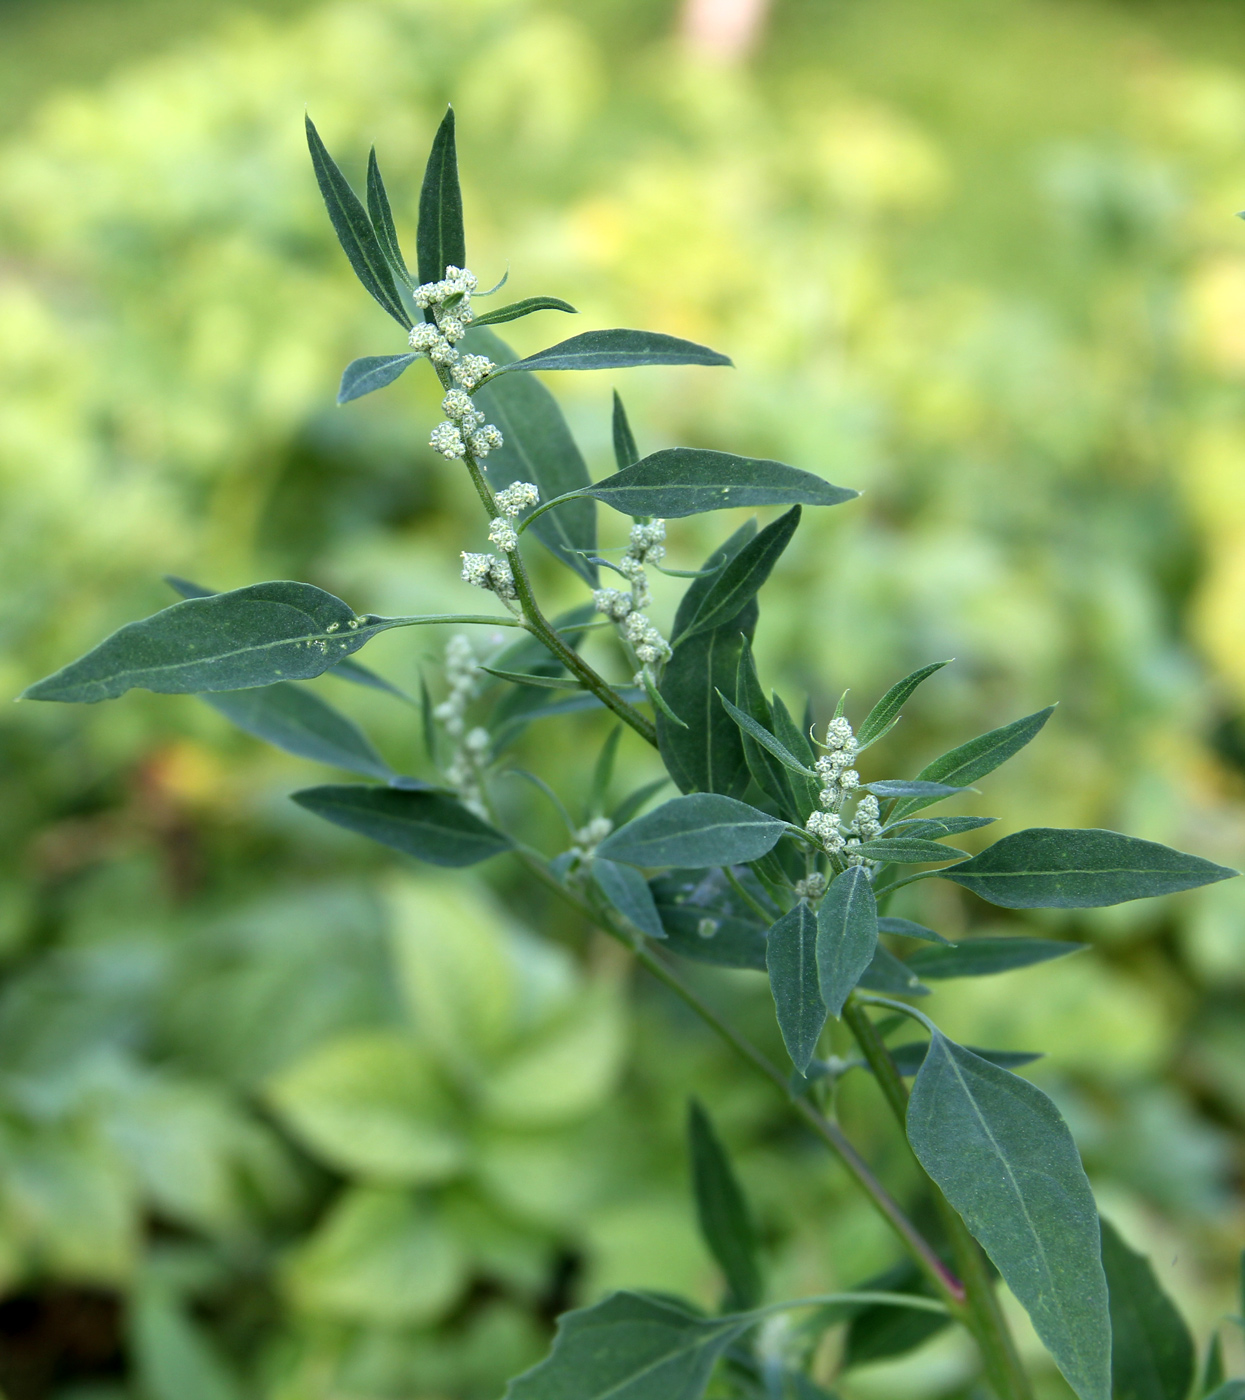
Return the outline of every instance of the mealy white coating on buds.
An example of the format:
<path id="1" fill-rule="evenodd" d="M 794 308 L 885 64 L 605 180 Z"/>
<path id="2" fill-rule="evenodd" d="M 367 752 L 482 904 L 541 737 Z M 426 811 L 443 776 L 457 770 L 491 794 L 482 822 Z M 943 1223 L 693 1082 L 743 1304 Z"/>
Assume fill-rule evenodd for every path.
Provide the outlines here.
<path id="1" fill-rule="evenodd" d="M 452 460 L 461 459 L 465 456 L 467 448 L 457 424 L 446 420 L 436 425 L 430 434 L 429 446 L 441 455 Z"/>
<path id="2" fill-rule="evenodd" d="M 867 794 L 858 801 L 853 822 L 853 831 L 862 840 L 871 840 L 880 834 L 882 825 L 879 819 L 880 807 L 877 797 L 872 794 Z"/>
<path id="3" fill-rule="evenodd" d="M 456 739 L 463 735 L 465 724 L 463 716 L 470 701 L 475 693 L 478 668 L 469 639 L 463 634 L 454 634 L 447 643 L 445 655 L 445 674 L 449 689 L 447 698 L 433 709 L 433 716 L 445 727 L 447 734 Z"/>
<path id="4" fill-rule="evenodd" d="M 442 402 L 442 411 L 448 419 L 466 426 L 467 430 L 473 429 L 475 425 L 484 421 L 484 415 L 475 409 L 472 399 L 463 389 L 456 388 L 448 391 Z"/>
<path id="5" fill-rule="evenodd" d="M 462 552 L 462 577 L 465 582 L 492 592 L 504 600 L 513 600 L 517 596 L 512 572 L 508 561 L 491 554 Z"/>
<path id="6" fill-rule="evenodd" d="M 672 654 L 670 646 L 656 626 L 640 611 L 631 611 L 627 616 L 623 625 L 623 629 L 635 652 L 637 658 L 646 666 L 652 665 L 668 660 Z"/>
<path id="7" fill-rule="evenodd" d="M 656 519 L 646 523 L 633 524 L 630 534 L 630 541 L 627 554 L 641 564 L 660 561 L 665 555 L 664 543 L 666 536 L 665 520 Z"/>
<path id="8" fill-rule="evenodd" d="M 811 813 L 806 822 L 806 830 L 817 839 L 825 850 L 832 854 L 842 850 L 845 844 L 845 840 L 841 832 L 842 819 L 836 812 L 816 811 Z"/>
<path id="9" fill-rule="evenodd" d="M 493 519 L 490 523 L 489 533 L 488 537 L 491 543 L 504 552 L 514 551 L 518 546 L 518 537 L 513 525 L 507 518 L 499 516 Z"/>
<path id="10" fill-rule="evenodd" d="M 852 728 L 845 716 L 837 716 L 829 722 L 827 726 L 824 747 L 829 750 L 850 749 L 854 751 L 857 746 Z"/>
<path id="11" fill-rule="evenodd" d="M 496 506 L 501 514 L 511 519 L 516 518 L 525 508 L 536 505 L 540 500 L 539 488 L 531 482 L 516 482 L 496 494 L 495 499 Z"/>
<path id="12" fill-rule="evenodd" d="M 612 588 L 594 589 L 593 598 L 596 611 L 603 614 L 611 620 L 617 622 L 623 622 L 633 610 L 631 594 Z"/>
<path id="13" fill-rule="evenodd" d="M 585 825 L 574 833 L 572 852 L 582 860 L 587 860 L 592 856 L 596 848 L 613 831 L 613 822 L 607 817 L 599 816 L 592 819 Z"/>
<path id="14" fill-rule="evenodd" d="M 490 450 L 504 446 L 504 437 L 496 426 L 491 424 L 487 424 L 471 434 L 469 441 L 472 452 L 478 458 L 486 457 Z"/>
<path id="15" fill-rule="evenodd" d="M 813 900 L 820 899 L 825 893 L 828 887 L 828 883 L 825 876 L 817 871 L 796 882 L 793 888 L 797 897 Z"/>
<path id="16" fill-rule="evenodd" d="M 472 390 L 490 373 L 497 367 L 487 356 L 468 354 L 459 356 L 457 351 L 454 351 L 456 357 L 451 370 L 454 381 L 463 389 Z"/>
<path id="17" fill-rule="evenodd" d="M 483 775 L 491 755 L 492 739 L 487 730 L 480 726 L 469 731 L 461 741 L 445 771 L 446 780 L 455 789 L 460 800 L 466 807 L 482 819 L 487 819 L 488 813 L 484 800 Z"/>

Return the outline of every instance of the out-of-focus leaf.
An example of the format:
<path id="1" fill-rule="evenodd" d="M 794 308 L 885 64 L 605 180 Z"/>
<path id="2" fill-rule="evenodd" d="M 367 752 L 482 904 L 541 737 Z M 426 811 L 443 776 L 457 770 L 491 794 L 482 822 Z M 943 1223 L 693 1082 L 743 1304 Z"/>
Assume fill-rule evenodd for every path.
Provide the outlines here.
<path id="1" fill-rule="evenodd" d="M 740 549 L 711 580 L 693 615 L 674 636 L 673 645 L 677 648 L 683 641 L 712 630 L 736 617 L 763 586 L 792 537 L 800 521 L 801 507 L 797 505 L 779 519 L 763 529 Z"/>
<path id="2" fill-rule="evenodd" d="M 689 904 L 677 905 L 658 901 L 658 911 L 667 934 L 667 949 L 691 960 L 716 966 L 763 971 L 767 970 L 767 941 L 765 928 L 748 919 L 724 914 Z"/>
<path id="3" fill-rule="evenodd" d="M 337 404 L 342 405 L 386 386 L 395 381 L 419 356 L 414 353 L 408 353 L 362 357 L 351 362 L 343 373 L 337 397 Z"/>
<path id="4" fill-rule="evenodd" d="M 142 1393 L 151 1400 L 240 1400 L 242 1390 L 216 1345 L 170 1290 L 154 1280 L 143 1280 L 135 1289 L 129 1303 L 129 1336 L 131 1352 Z"/>
<path id="5" fill-rule="evenodd" d="M 725 1276 L 728 1288 L 723 1311 L 741 1311 L 756 1307 L 760 1301 L 762 1287 L 756 1235 L 747 1203 L 728 1156 L 703 1107 L 694 1099 L 689 1103 L 688 1132 L 694 1195 L 701 1234 Z"/>
<path id="6" fill-rule="evenodd" d="M 620 396 L 615 389 L 613 396 L 612 427 L 612 437 L 614 453 L 617 470 L 621 471 L 639 461 L 639 452 Z"/>
<path id="7" fill-rule="evenodd" d="M 993 975 L 1076 953 L 1089 946 L 1081 943 L 1017 937 L 984 937 L 918 951 L 905 963 L 916 975 L 935 979 Z"/>
<path id="8" fill-rule="evenodd" d="M 413 790 L 363 785 L 325 785 L 292 793 L 294 802 L 326 820 L 423 861 L 442 866 L 454 867 L 475 864 L 512 847 L 511 839 L 481 819 L 448 794 L 430 790 Z"/>
<path id="9" fill-rule="evenodd" d="M 457 165 L 454 112 L 448 107 L 434 139 L 425 169 L 420 198 L 417 231 L 417 262 L 420 282 L 426 284 L 444 279 L 447 266 L 465 267 L 466 259 L 462 204 Z"/>
<path id="10" fill-rule="evenodd" d="M 914 1085 L 907 1115 L 908 1138 L 918 1159 L 983 1246 L 1017 1299 L 1027 1310 L 1037 1332 L 1080 1400 L 1110 1400 L 1111 1329 L 1096 1207 L 1071 1135 L 1051 1100 L 1036 1087 L 935 1033 Z"/>
<path id="11" fill-rule="evenodd" d="M 557 310 L 565 313 L 576 314 L 576 309 L 568 303 L 558 298 L 546 296 L 534 296 L 482 313 L 477 313 L 472 321 L 473 326 L 479 327 L 509 322 L 542 310 Z"/>
<path id="12" fill-rule="evenodd" d="M 754 860 L 772 849 L 785 830 L 785 822 L 735 799 L 712 793 L 699 793 L 675 798 L 610 835 L 597 848 L 600 857 L 642 867 L 685 866 L 690 867 L 730 865 Z"/>
<path id="13" fill-rule="evenodd" d="M 950 941 L 938 933 L 908 919 L 885 916 L 878 919 L 880 932 L 912 938 L 945 945 Z"/>
<path id="14" fill-rule="evenodd" d="M 878 944 L 868 965 L 860 975 L 857 985 L 868 990 L 896 995 L 925 995 L 929 990 L 922 985 L 915 971 L 883 946 Z"/>
<path id="15" fill-rule="evenodd" d="M 1194 1342 L 1185 1321 L 1158 1282 L 1149 1260 L 1129 1247 L 1106 1218 L 1101 1220 L 1102 1260 L 1108 1286 L 1112 1336 L 1112 1400 L 1187 1400 L 1193 1383 L 1196 1364 Z"/>
<path id="16" fill-rule="evenodd" d="M 1225 1372 L 1220 1331 L 1216 1329 L 1212 1334 L 1208 1344 L 1199 1389 L 1200 1395 L 1204 1398 L 1210 1396 L 1224 1384 Z"/>
<path id="17" fill-rule="evenodd" d="M 767 966 L 779 1027 L 795 1068 L 802 1074 L 806 1072 L 827 1018 L 827 1009 L 821 994 L 817 962 L 817 917 L 807 901 L 801 899 L 791 910 L 771 926 L 767 940 Z"/>
<path id="18" fill-rule="evenodd" d="M 490 376 L 490 380 L 513 371 L 560 370 L 590 370 L 626 368 L 648 365 L 731 365 L 730 359 L 701 345 L 657 332 L 623 329 L 610 329 L 586 332 L 520 360 L 500 365 Z"/>
<path id="19" fill-rule="evenodd" d="M 843 1366 L 845 1370 L 908 1353 L 948 1325 L 950 1318 L 929 1311 L 872 1304 L 855 1309 L 844 1340 Z M 861 1291 L 901 1292 L 928 1296 L 928 1287 L 924 1275 L 912 1261 L 905 1261 L 858 1286 Z"/>
<path id="20" fill-rule="evenodd" d="M 609 903 L 633 925 L 648 937 L 665 940 L 666 933 L 648 884 L 641 873 L 632 866 L 598 858 L 593 861 L 593 878 Z"/>
<path id="21" fill-rule="evenodd" d="M 858 747 L 862 749 L 883 736 L 899 718 L 902 706 L 923 681 L 949 663 L 942 660 L 919 669 L 892 686 L 871 710 L 857 732 Z"/>
<path id="22" fill-rule="evenodd" d="M 912 1041 L 890 1049 L 890 1054 L 900 1074 L 906 1077 L 915 1075 L 924 1061 L 929 1045 L 929 1041 Z M 980 1058 L 1001 1068 L 1016 1069 L 1044 1057 L 1041 1052 L 1023 1052 L 987 1049 L 974 1046 L 963 1047 Z"/>
<path id="23" fill-rule="evenodd" d="M 959 884 L 993 904 L 1011 908 L 1070 908 L 1098 907 L 1190 889 L 1236 876 L 1234 870 L 1156 843 L 1101 829 L 1074 830 L 1035 827 L 1009 835 L 976 856 L 936 875 Z"/>
<path id="24" fill-rule="evenodd" d="M 847 998 L 872 960 L 878 945 L 878 924 L 876 902 L 864 866 L 854 866 L 843 872 L 833 880 L 819 908 L 816 952 L 822 998 L 831 1014 L 838 1017 Z"/>
<path id="25" fill-rule="evenodd" d="M 854 498 L 858 492 L 832 485 L 820 477 L 776 461 L 743 457 L 707 449 L 671 448 L 654 453 L 589 488 L 587 494 L 625 514 L 677 518 L 720 509 L 772 505 L 810 505 L 833 506 Z"/>

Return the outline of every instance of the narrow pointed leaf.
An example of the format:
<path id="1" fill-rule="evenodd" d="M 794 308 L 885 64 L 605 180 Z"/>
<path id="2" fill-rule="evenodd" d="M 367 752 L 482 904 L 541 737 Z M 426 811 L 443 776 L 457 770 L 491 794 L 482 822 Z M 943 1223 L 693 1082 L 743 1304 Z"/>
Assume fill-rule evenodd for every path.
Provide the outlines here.
<path id="1" fill-rule="evenodd" d="M 948 1325 L 950 1318 L 933 1313 L 882 1305 L 873 1305 L 852 1309 L 853 1316 L 845 1337 L 842 1364 L 845 1370 L 910 1352 Z M 910 1259 L 859 1285 L 862 1290 L 909 1293 L 920 1296 L 929 1296 L 929 1284 L 921 1270 Z"/>
<path id="2" fill-rule="evenodd" d="M 878 944 L 868 965 L 860 975 L 857 985 L 868 990 L 894 995 L 919 996 L 928 994 L 929 989 L 925 987 L 907 963 L 897 957 L 882 945 Z"/>
<path id="3" fill-rule="evenodd" d="M 948 946 L 949 941 L 940 934 L 908 919 L 888 916 L 879 918 L 879 932 L 911 938 Z"/>
<path id="4" fill-rule="evenodd" d="M 929 1045 L 929 1041 L 913 1041 L 890 1049 L 891 1057 L 901 1075 L 908 1077 L 915 1075 L 924 1061 Z M 984 1049 L 974 1046 L 963 1047 L 980 1058 L 1001 1068 L 1010 1069 L 1018 1068 L 1043 1058 L 1042 1053 Z"/>
<path id="5" fill-rule="evenodd" d="M 701 1233 L 710 1251 L 722 1269 L 727 1283 L 726 1311 L 743 1311 L 758 1306 L 761 1293 L 761 1280 L 755 1232 L 746 1201 L 727 1154 L 702 1106 L 694 1098 L 689 1105 L 688 1132 L 694 1194 Z"/>
<path id="6" fill-rule="evenodd" d="M 757 859 L 773 848 L 786 829 L 786 823 L 742 802 L 719 794 L 699 793 L 673 799 L 608 836 L 596 850 L 605 859 L 648 868 L 668 866 L 698 867 L 731 865 Z"/>
<path id="7" fill-rule="evenodd" d="M 719 692 L 721 703 L 746 737 L 776 758 L 782 767 L 805 777 L 812 776 L 812 771 L 799 762 L 783 744 L 759 723 L 746 714 Z"/>
<path id="8" fill-rule="evenodd" d="M 474 396 L 476 406 L 501 431 L 505 444 L 488 455 L 488 475 L 496 490 L 522 480 L 536 484 L 544 501 L 590 485 L 588 469 L 553 396 L 533 375 L 515 375 L 482 386 Z M 541 515 L 529 528 L 549 550 L 594 588 L 598 585 L 598 569 L 583 556 L 596 554 L 596 505 L 589 497 L 579 497 Z M 463 347 L 497 361 L 513 354 L 491 331 L 472 328 Z"/>
<path id="9" fill-rule="evenodd" d="M 783 762 L 764 744 L 757 741 L 746 726 L 753 725 L 773 743 L 780 743 L 769 731 L 772 724 L 772 711 L 761 687 L 750 645 L 745 641 L 741 650 L 736 676 L 735 706 L 722 698 L 727 711 L 740 727 L 746 763 L 755 782 L 777 805 L 781 814 L 798 821 L 798 811 L 788 774 Z"/>
<path id="10" fill-rule="evenodd" d="M 932 840 L 981 828 L 994 822 L 997 818 L 966 816 L 948 816 L 950 817 L 912 818 L 887 824 L 883 829 L 883 836 L 898 838 L 918 838 Z"/>
<path id="11" fill-rule="evenodd" d="M 329 154 L 308 116 L 305 122 L 307 139 L 316 178 L 336 235 L 358 279 L 375 300 L 404 328 L 409 329 L 413 324 L 396 292 L 390 267 L 364 207 Z"/>
<path id="12" fill-rule="evenodd" d="M 902 863 L 921 863 L 953 860 L 967 853 L 937 842 L 910 836 L 898 834 L 892 837 L 884 836 L 864 842 L 856 849 L 856 853 L 875 861 Z"/>
<path id="13" fill-rule="evenodd" d="M 706 449 L 672 448 L 653 453 L 589 488 L 587 493 L 623 514 L 677 518 L 720 509 L 774 505 L 837 505 L 858 496 L 857 491 L 837 487 L 812 474 L 776 461 L 743 457 Z"/>
<path id="14" fill-rule="evenodd" d="M 390 204 L 373 147 L 370 151 L 367 174 L 367 209 L 374 232 L 393 273 L 410 288 L 411 280 L 399 244 Z"/>
<path id="15" fill-rule="evenodd" d="M 793 909 L 771 926 L 767 940 L 767 966 L 779 1027 L 795 1068 L 802 1074 L 806 1073 L 827 1018 L 827 1009 L 821 994 L 817 962 L 817 917 L 807 901 L 801 899 Z"/>
<path id="16" fill-rule="evenodd" d="M 875 897 L 864 868 L 856 865 L 838 875 L 831 884 L 819 908 L 816 951 L 822 997 L 831 1014 L 838 1017 L 847 998 L 872 960 L 878 945 L 878 921 Z"/>
<path id="17" fill-rule="evenodd" d="M 561 299 L 545 296 L 537 296 L 523 299 L 487 312 L 476 314 L 472 323 L 476 327 L 480 327 L 509 322 L 542 310 L 555 310 L 571 314 L 577 314 L 576 308 Z"/>
<path id="18" fill-rule="evenodd" d="M 638 449 L 620 396 L 615 389 L 613 394 L 612 433 L 614 453 L 617 470 L 621 471 L 635 464 L 639 459 Z"/>
<path id="19" fill-rule="evenodd" d="M 625 329 L 610 329 L 583 333 L 523 359 L 500 365 L 490 379 L 515 371 L 588 370 L 627 368 L 648 365 L 731 365 L 729 358 L 698 344 L 656 332 Z"/>
<path id="20" fill-rule="evenodd" d="M 356 724 L 304 686 L 284 682 L 273 685 L 204 695 L 203 700 L 243 730 L 290 753 L 370 777 L 387 781 L 396 775 Z"/>
<path id="21" fill-rule="evenodd" d="M 756 596 L 789 543 L 800 521 L 801 507 L 797 505 L 779 519 L 763 529 L 711 578 L 710 585 L 693 616 L 672 640 L 675 647 L 690 638 L 720 626 L 735 616 Z"/>
<path id="22" fill-rule="evenodd" d="M 935 1033 L 914 1085 L 907 1115 L 908 1138 L 918 1159 L 984 1247 L 1080 1400 L 1110 1400 L 1111 1333 L 1096 1206 L 1071 1135 L 1051 1100 L 1036 1087 Z"/>
<path id="23" fill-rule="evenodd" d="M 1196 1363 L 1194 1344 L 1186 1323 L 1159 1283 L 1149 1260 L 1129 1247 L 1106 1218 L 1101 1220 L 1102 1260 L 1107 1279 L 1112 1330 L 1112 1400 L 1187 1400 L 1193 1383 Z"/>
<path id="24" fill-rule="evenodd" d="M 946 979 L 992 975 L 1017 969 L 1069 955 L 1083 950 L 1090 945 L 1080 943 L 1018 937 L 972 939 L 935 948 L 919 950 L 905 964 L 917 975 L 932 979 Z"/>
<path id="25" fill-rule="evenodd" d="M 775 735 L 793 756 L 810 771 L 815 760 L 807 729 L 801 730 L 792 717 L 781 698 L 774 692 L 771 707 Z M 819 808 L 820 779 L 790 770 L 790 780 L 799 824 L 803 825 L 812 811 Z"/>
<path id="26" fill-rule="evenodd" d="M 191 693 L 232 690 L 318 676 L 395 622 L 389 618 L 363 621 L 340 599 L 309 584 L 278 581 L 181 601 L 141 621 L 126 624 L 84 656 L 28 688 L 23 698 L 83 703 L 112 699 L 135 687 L 162 693 Z"/>
<path id="27" fill-rule="evenodd" d="M 582 689 L 581 681 L 568 677 L 544 675 L 536 673 L 508 671 L 479 664 L 479 669 L 489 675 L 512 683 L 545 689 L 574 690 Z"/>
<path id="28" fill-rule="evenodd" d="M 963 886 L 992 904 L 1010 908 L 1067 908 L 1100 907 L 1194 888 L 1236 876 L 1236 871 L 1156 843 L 1101 829 L 1032 828 L 1007 836 L 973 858 L 936 874 Z"/>
<path id="29" fill-rule="evenodd" d="M 362 357 L 351 362 L 343 373 L 336 402 L 341 405 L 387 386 L 398 378 L 419 356 L 413 353 Z"/>
<path id="30" fill-rule="evenodd" d="M 898 718 L 903 705 L 922 682 L 949 662 L 944 661 L 930 664 L 914 672 L 891 687 L 872 709 L 861 725 L 857 735 L 858 746 L 862 748 L 873 742 L 889 729 Z"/>
<path id="31" fill-rule="evenodd" d="M 750 1323 L 748 1317 L 698 1318 L 665 1303 L 632 1292 L 614 1293 L 598 1304 L 562 1315 L 550 1356 L 509 1383 L 503 1400 L 701 1400 L 717 1360 Z"/>
<path id="32" fill-rule="evenodd" d="M 421 190 L 417 231 L 417 260 L 420 283 L 435 282 L 444 279 L 446 266 L 465 267 L 466 259 L 462 204 L 457 165 L 454 112 L 448 108 L 435 136 L 426 166 Z"/>
<path id="33" fill-rule="evenodd" d="M 640 787 L 625 797 L 609 815 L 615 827 L 620 826 L 631 820 L 651 798 L 671 781 L 669 777 L 662 777 Z"/>
<path id="34" fill-rule="evenodd" d="M 1208 1343 L 1199 1389 L 1201 1396 L 1206 1397 L 1213 1396 L 1225 1383 L 1225 1369 L 1223 1357 L 1221 1334 L 1216 1327 Z"/>
<path id="35" fill-rule="evenodd" d="M 917 776 L 921 780 L 967 787 L 997 768 L 1030 742 L 1041 730 L 1054 711 L 1053 705 L 978 737 L 938 758 L 925 767 Z M 892 814 L 892 819 L 899 818 L 930 804 L 915 796 L 900 803 Z"/>
<path id="36" fill-rule="evenodd" d="M 918 807 L 970 790 L 966 788 L 923 779 L 911 780 L 877 780 L 861 786 L 868 791 L 882 798 L 909 798 L 909 802 L 899 804 L 907 808 L 914 801 Z"/>
<path id="37" fill-rule="evenodd" d="M 648 884 L 642 874 L 632 866 L 597 857 L 593 862 L 592 871 L 594 880 L 609 903 L 633 925 L 648 937 L 665 940 L 666 933 Z"/>
<path id="38" fill-rule="evenodd" d="M 454 798 L 440 791 L 400 789 L 367 785 L 326 785 L 292 793 L 294 802 L 326 820 L 423 861 L 443 867 L 469 866 L 511 848 L 510 838 L 475 815 Z"/>

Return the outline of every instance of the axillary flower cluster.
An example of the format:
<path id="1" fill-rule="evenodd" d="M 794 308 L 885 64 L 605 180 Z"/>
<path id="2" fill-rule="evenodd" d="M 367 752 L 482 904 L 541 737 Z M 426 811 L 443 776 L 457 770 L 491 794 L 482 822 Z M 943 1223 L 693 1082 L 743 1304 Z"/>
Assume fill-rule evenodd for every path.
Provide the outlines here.
<path id="1" fill-rule="evenodd" d="M 595 609 L 619 625 L 637 660 L 646 669 L 664 662 L 672 655 L 670 645 L 643 611 L 651 602 L 646 566 L 660 561 L 665 555 L 665 520 L 656 519 L 632 526 L 629 543 L 617 569 L 630 583 L 630 590 L 607 588 L 594 590 Z M 643 684 L 643 671 L 636 678 L 636 684 Z"/>
<path id="2" fill-rule="evenodd" d="M 849 721 L 840 714 L 829 722 L 822 747 L 827 751 L 816 760 L 815 768 L 822 783 L 819 798 L 821 810 L 813 812 L 807 819 L 806 829 L 829 855 L 841 857 L 849 865 L 870 864 L 854 848 L 878 836 L 882 829 L 878 799 L 867 793 L 857 801 L 851 824 L 845 827 L 842 812 L 843 805 L 860 786 L 859 774 L 853 766 L 858 752 L 858 744 Z"/>
<path id="3" fill-rule="evenodd" d="M 503 437 L 495 425 L 485 423 L 485 416 L 475 408 L 470 394 L 496 366 L 486 356 L 461 353 L 457 348 L 474 317 L 470 299 L 479 282 L 471 271 L 447 264 L 445 279 L 419 285 L 412 294 L 416 304 L 434 317 L 412 328 L 408 339 L 412 349 L 427 356 L 434 365 L 446 369 L 456 387 L 450 388 L 441 403 L 445 418 L 431 433 L 429 446 L 448 459 L 462 459 L 469 453 L 482 460 L 491 450 L 503 446 Z"/>
<path id="4" fill-rule="evenodd" d="M 511 553 L 518 548 L 518 536 L 514 523 L 522 510 L 539 503 L 539 490 L 532 482 L 516 482 L 495 495 L 494 500 L 499 513 L 490 523 L 489 541 L 505 553 Z M 507 559 L 493 554 L 464 552 L 460 554 L 463 560 L 462 577 L 464 581 L 492 592 L 508 603 L 517 597 L 511 565 Z"/>
<path id="5" fill-rule="evenodd" d="M 478 666 L 470 641 L 464 634 L 455 634 L 447 642 L 445 657 L 445 672 L 448 688 L 447 698 L 434 708 L 433 717 L 442 724 L 447 735 L 455 744 L 454 752 L 445 770 L 445 778 L 455 789 L 463 804 L 484 820 L 488 815 L 484 802 L 482 776 L 490 755 L 492 742 L 488 731 L 480 726 L 466 730 L 466 711 L 477 690 Z"/>

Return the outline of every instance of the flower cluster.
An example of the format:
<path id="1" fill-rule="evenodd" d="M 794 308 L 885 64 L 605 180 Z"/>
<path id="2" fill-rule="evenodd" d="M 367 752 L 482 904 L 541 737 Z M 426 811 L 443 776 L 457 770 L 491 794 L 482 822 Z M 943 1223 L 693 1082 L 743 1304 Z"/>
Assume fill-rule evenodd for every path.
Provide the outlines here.
<path id="1" fill-rule="evenodd" d="M 466 635 L 456 634 L 447 643 L 445 657 L 445 674 L 449 689 L 446 699 L 433 709 L 434 717 L 457 744 L 445 774 L 447 781 L 454 787 L 463 803 L 482 818 L 487 816 L 483 800 L 482 774 L 490 753 L 491 740 L 487 730 L 477 727 L 466 732 L 465 713 L 476 692 L 478 666 L 470 643 Z"/>
<path id="2" fill-rule="evenodd" d="M 876 837 L 882 830 L 878 798 L 867 793 L 858 800 L 851 825 L 844 826 L 841 810 L 845 800 L 861 786 L 859 774 L 853 766 L 858 752 L 857 740 L 846 717 L 837 716 L 828 723 L 824 743 L 825 753 L 816 760 L 815 768 L 821 780 L 819 799 L 821 810 L 812 813 L 806 821 L 806 830 L 815 837 L 830 855 L 843 854 L 850 865 L 862 864 L 865 860 L 852 849 Z"/>
<path id="3" fill-rule="evenodd" d="M 632 526 L 629 544 L 618 566 L 619 570 L 631 585 L 630 591 L 608 588 L 594 590 L 595 609 L 622 626 L 624 635 L 644 668 L 670 659 L 670 646 L 659 630 L 642 612 L 652 601 L 645 566 L 660 561 L 665 555 L 664 539 L 666 535 L 664 519 Z M 635 679 L 637 684 L 643 684 L 642 674 Z"/>
<path id="4" fill-rule="evenodd" d="M 481 727 L 475 727 L 467 732 L 445 771 L 446 780 L 456 791 L 462 804 L 482 819 L 487 819 L 488 813 L 484 802 L 483 773 L 489 760 L 492 742 L 488 731 Z"/>
<path id="5" fill-rule="evenodd" d="M 523 509 L 539 502 L 539 490 L 533 483 L 516 482 L 495 495 L 495 503 L 500 513 L 490 522 L 489 541 L 506 554 L 518 548 L 518 535 L 513 523 Z M 466 582 L 493 592 L 502 600 L 513 600 L 516 596 L 513 574 L 509 561 L 496 555 L 463 552 L 462 578 Z"/>
<path id="6" fill-rule="evenodd" d="M 485 356 L 460 353 L 456 347 L 473 318 L 471 295 L 478 285 L 474 273 L 447 264 L 444 280 L 420 285 L 413 294 L 416 304 L 434 317 L 412 328 L 409 337 L 410 348 L 426 355 L 435 365 L 447 367 L 457 387 L 449 390 L 441 406 L 446 419 L 432 430 L 429 446 L 448 459 L 461 459 L 471 452 L 475 458 L 485 458 L 491 450 L 503 446 L 503 438 L 496 426 L 484 423 L 484 415 L 475 408 L 469 394 L 496 366 Z"/>
<path id="7" fill-rule="evenodd" d="M 584 826 L 574 833 L 574 843 L 571 848 L 571 853 L 582 861 L 590 859 L 596 848 L 613 831 L 613 822 L 607 817 L 599 816 L 592 819 Z"/>
<path id="8" fill-rule="evenodd" d="M 513 601 L 517 596 L 513 575 L 509 561 L 495 555 L 462 551 L 461 556 L 463 562 L 461 576 L 465 582 L 492 592 L 503 601 Z"/>

